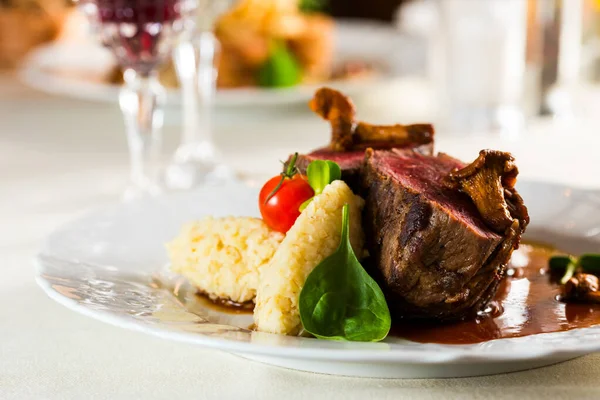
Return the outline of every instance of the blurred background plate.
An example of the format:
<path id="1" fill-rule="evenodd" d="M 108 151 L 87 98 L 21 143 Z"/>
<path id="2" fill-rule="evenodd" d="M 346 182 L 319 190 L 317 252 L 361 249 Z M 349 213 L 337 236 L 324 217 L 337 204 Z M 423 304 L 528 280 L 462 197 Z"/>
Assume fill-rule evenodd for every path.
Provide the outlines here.
<path id="1" fill-rule="evenodd" d="M 334 63 L 338 64 L 344 61 L 356 60 L 370 64 L 374 67 L 374 74 L 368 77 L 300 85 L 289 88 L 240 88 L 219 90 L 216 97 L 217 106 L 277 105 L 304 102 L 308 101 L 317 88 L 326 85 L 342 90 L 347 94 L 355 97 L 373 89 L 382 87 L 399 78 L 418 74 L 424 70 L 426 59 L 426 50 L 422 39 L 400 33 L 388 24 L 373 22 L 338 20 L 335 25 L 335 46 Z M 105 76 L 115 64 L 110 53 L 103 48 L 85 43 L 68 43 L 54 42 L 34 50 L 23 64 L 19 74 L 22 80 L 31 87 L 53 94 L 104 102 L 116 102 L 120 86 L 106 82 Z M 180 104 L 180 97 L 177 89 L 169 89 L 168 94 L 168 104 Z"/>

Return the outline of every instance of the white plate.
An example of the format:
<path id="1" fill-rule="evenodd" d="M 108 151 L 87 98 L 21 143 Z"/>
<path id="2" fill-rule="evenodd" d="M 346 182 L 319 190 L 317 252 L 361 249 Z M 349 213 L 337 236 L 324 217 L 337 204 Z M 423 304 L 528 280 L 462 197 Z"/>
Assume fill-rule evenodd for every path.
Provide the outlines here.
<path id="1" fill-rule="evenodd" d="M 199 304 L 194 305 L 193 313 L 168 291 L 152 285 L 152 276 L 167 263 L 163 244 L 176 235 L 183 223 L 206 214 L 218 215 L 257 215 L 257 190 L 238 185 L 231 185 L 115 206 L 72 223 L 49 236 L 36 260 L 38 282 L 48 295 L 65 306 L 88 316 L 119 326 L 144 332 L 164 338 L 218 349 L 279 366 L 315 372 L 368 377 L 459 377 L 513 371 L 546 365 L 600 350 L 600 326 L 564 332 L 490 341 L 482 344 L 464 345 L 421 344 L 391 337 L 380 343 L 355 343 L 328 341 L 311 338 L 281 336 L 250 331 L 251 316 L 220 313 Z M 519 188 L 529 208 L 532 221 L 527 238 L 552 242 L 569 252 L 598 251 L 600 247 L 600 193 L 534 182 L 520 182 Z"/>
<path id="2" fill-rule="evenodd" d="M 401 35 L 392 26 L 383 24 L 345 21 L 336 21 L 335 34 L 335 49 L 334 60 L 341 61 L 351 59 L 358 59 L 373 63 L 380 68 L 372 78 L 361 80 L 332 81 L 313 85 L 301 85 L 290 88 L 275 89 L 255 88 L 225 89 L 218 91 L 215 103 L 219 106 L 271 105 L 304 102 L 309 99 L 317 88 L 325 85 L 337 88 L 350 95 L 358 95 L 369 89 L 387 83 L 394 78 L 423 71 L 425 60 L 425 48 L 418 39 Z M 101 77 L 114 65 L 110 53 L 99 46 L 54 43 L 35 49 L 20 69 L 20 77 L 26 84 L 45 92 L 83 99 L 106 102 L 117 102 L 119 86 L 102 82 Z M 168 90 L 168 104 L 179 104 L 180 98 L 178 90 Z"/>

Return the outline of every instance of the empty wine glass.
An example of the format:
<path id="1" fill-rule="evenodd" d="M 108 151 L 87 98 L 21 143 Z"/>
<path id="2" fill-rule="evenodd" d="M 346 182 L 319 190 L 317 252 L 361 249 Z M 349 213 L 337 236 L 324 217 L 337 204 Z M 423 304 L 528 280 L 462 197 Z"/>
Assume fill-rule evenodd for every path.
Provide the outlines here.
<path id="1" fill-rule="evenodd" d="M 159 169 L 158 161 L 161 137 L 160 133 L 163 122 L 163 106 L 166 93 L 157 78 L 157 67 L 170 57 L 175 41 L 185 26 L 185 16 L 190 15 L 196 4 L 196 0 L 80 0 L 79 5 L 89 20 L 92 28 L 105 46 L 112 50 L 124 72 L 125 84 L 120 93 L 119 100 L 125 123 L 131 163 L 130 184 L 125 194 L 125 200 L 149 194 L 153 195 L 160 192 L 160 187 L 157 182 Z"/>
<path id="2" fill-rule="evenodd" d="M 167 186 L 173 189 L 188 189 L 209 182 L 233 179 L 233 172 L 222 163 L 221 157 L 212 140 L 212 123 L 213 105 L 218 71 L 217 64 L 220 48 L 219 43 L 213 31 L 215 21 L 231 4 L 234 0 L 199 0 L 196 8 L 193 28 L 184 32 L 174 52 L 174 62 L 182 93 L 183 115 L 183 129 L 181 141 L 167 170 L 166 177 Z"/>

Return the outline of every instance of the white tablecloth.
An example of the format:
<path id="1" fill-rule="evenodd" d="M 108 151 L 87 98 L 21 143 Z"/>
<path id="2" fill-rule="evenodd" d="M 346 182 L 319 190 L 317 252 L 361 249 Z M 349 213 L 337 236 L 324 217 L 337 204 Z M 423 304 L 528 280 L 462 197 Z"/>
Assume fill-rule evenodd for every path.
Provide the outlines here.
<path id="1" fill-rule="evenodd" d="M 87 211 L 118 200 L 126 176 L 127 160 L 120 114 L 116 105 L 105 105 L 47 96 L 25 88 L 11 75 L 0 75 L 0 287 L 0 399 L 115 399 L 119 398 L 280 399 L 342 398 L 346 399 L 451 398 L 600 398 L 600 355 L 592 355 L 551 367 L 519 373 L 486 377 L 440 380 L 377 380 L 336 377 L 291 371 L 247 361 L 227 354 L 163 340 L 113 327 L 76 314 L 51 301 L 35 286 L 31 258 L 43 237 L 63 223 Z M 562 123 L 538 122 L 517 141 L 506 141 L 499 137 L 461 139 L 439 136 L 439 148 L 466 159 L 473 159 L 481 147 L 494 147 L 514 151 L 523 177 L 600 188 L 600 132 L 593 121 L 567 122 Z M 275 115 L 239 110 L 222 120 L 217 139 L 231 165 L 252 177 L 275 173 L 280 159 L 293 150 L 305 150 L 326 142 L 329 128 L 319 119 L 291 110 L 282 110 Z M 168 148 L 177 140 L 177 129 L 171 126 L 166 132 Z M 378 114 L 378 109 L 369 114 L 381 120 L 395 118 Z M 239 121 L 249 121 L 240 127 Z"/>

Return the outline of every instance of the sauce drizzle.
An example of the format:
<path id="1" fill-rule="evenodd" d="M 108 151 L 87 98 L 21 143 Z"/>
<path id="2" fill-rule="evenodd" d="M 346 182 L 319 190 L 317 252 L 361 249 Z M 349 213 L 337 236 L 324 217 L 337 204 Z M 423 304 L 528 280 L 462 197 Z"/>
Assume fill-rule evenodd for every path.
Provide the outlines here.
<path id="1" fill-rule="evenodd" d="M 513 254 L 506 279 L 502 282 L 494 299 L 487 309 L 475 319 L 450 324 L 428 323 L 409 321 L 394 324 L 391 335 L 422 343 L 459 344 L 468 344 L 479 343 L 495 339 L 518 337 L 534 334 L 558 332 L 600 324 L 600 304 L 568 303 L 560 301 L 560 286 L 557 282 L 557 277 L 553 276 L 548 269 L 548 260 L 555 252 L 547 247 L 523 244 Z"/>
<path id="2" fill-rule="evenodd" d="M 476 319 L 446 324 L 435 322 L 397 321 L 393 324 L 389 337 L 398 337 L 421 343 L 460 344 L 474 344 L 496 339 L 519 337 L 535 334 L 557 332 L 588 327 L 600 324 L 600 304 L 567 303 L 560 300 L 561 288 L 558 282 L 561 276 L 553 276 L 548 269 L 548 259 L 557 252 L 551 248 L 539 245 L 521 244 L 520 248 L 513 253 L 505 279 L 500 285 L 493 301 L 479 315 Z M 251 314 L 254 304 L 251 302 L 240 304 L 225 300 L 214 300 L 203 294 L 197 293 L 184 302 L 188 308 L 197 307 L 201 310 L 211 309 L 218 313 L 237 314 Z"/>
<path id="3" fill-rule="evenodd" d="M 251 314 L 254 308 L 254 304 L 252 301 L 240 303 L 227 299 L 216 298 L 216 299 L 210 297 L 206 294 L 199 291 L 195 294 L 195 298 L 194 300 L 203 306 L 219 312 L 233 314 Z"/>

